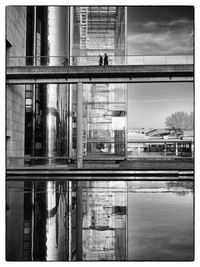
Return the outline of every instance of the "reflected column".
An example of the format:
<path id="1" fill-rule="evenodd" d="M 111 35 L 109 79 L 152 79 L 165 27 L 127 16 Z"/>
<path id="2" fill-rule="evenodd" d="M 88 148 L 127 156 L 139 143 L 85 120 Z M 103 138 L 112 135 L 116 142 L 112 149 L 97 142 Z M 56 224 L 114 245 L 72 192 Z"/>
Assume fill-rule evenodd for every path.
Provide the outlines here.
<path id="1" fill-rule="evenodd" d="M 82 215 L 83 206 L 82 191 L 82 182 L 77 182 L 77 186 L 76 205 L 76 260 L 81 261 L 82 259 L 82 220 L 83 222 Z"/>

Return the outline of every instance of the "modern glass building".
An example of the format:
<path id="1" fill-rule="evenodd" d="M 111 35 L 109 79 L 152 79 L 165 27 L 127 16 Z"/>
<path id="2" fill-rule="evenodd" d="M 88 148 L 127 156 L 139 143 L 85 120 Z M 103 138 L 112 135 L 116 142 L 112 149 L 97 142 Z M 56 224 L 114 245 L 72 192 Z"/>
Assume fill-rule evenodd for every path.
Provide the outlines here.
<path id="1" fill-rule="evenodd" d="M 83 135 L 83 153 L 89 158 L 91 154 L 100 158 L 110 155 L 121 156 L 125 157 L 126 153 L 127 111 L 127 88 L 125 84 L 96 84 L 84 84 L 83 89 L 84 100 Z M 75 64 L 84 65 L 98 65 L 100 54 L 103 58 L 105 53 L 108 55 L 108 65 L 124 64 L 125 60 L 127 36 L 126 34 L 127 22 L 127 12 L 126 7 L 114 7 L 110 6 L 106 7 L 94 6 L 96 7 L 75 7 L 73 12 L 74 18 L 74 28 L 79 30 L 79 38 L 75 37 L 73 45 L 72 55 L 75 60 Z M 75 148 L 76 131 L 73 126 L 73 139 L 72 148 Z M 73 100 L 73 114 L 75 114 L 76 104 Z"/>
<path id="2" fill-rule="evenodd" d="M 112 213 L 112 218 L 107 218 L 102 222 L 98 221 L 103 212 L 102 208 L 94 214 L 95 207 L 87 203 L 87 197 L 92 203 L 97 196 L 96 192 L 89 198 L 89 191 L 83 192 L 84 205 L 81 211 L 79 207 L 78 197 L 82 203 L 81 193 L 77 191 L 77 186 L 76 182 L 57 183 L 53 181 L 45 182 L 41 181 L 33 182 L 7 182 L 7 227 L 6 232 L 7 260 L 72 260 L 78 258 L 78 253 L 74 250 L 79 243 L 86 241 L 85 230 L 82 239 L 77 240 L 78 231 L 82 231 L 82 225 L 77 225 L 78 218 L 83 217 L 83 223 L 90 227 L 88 217 L 92 214 L 97 229 L 92 231 L 98 233 L 100 227 L 108 226 L 109 248 L 106 252 L 112 260 L 116 259 L 113 250 L 119 251 L 118 245 L 123 239 L 123 247 L 122 254 L 119 259 L 125 258 L 126 252 L 125 240 L 126 236 L 126 203 L 125 198 L 121 198 L 123 207 L 121 207 L 118 200 L 113 201 L 113 195 L 106 200 L 107 212 Z M 27 7 L 7 7 L 7 26 L 6 37 L 8 66 L 25 66 L 29 67 L 42 65 L 51 66 L 76 65 L 99 65 L 99 54 L 107 53 L 109 64 L 120 64 L 124 62 L 126 51 L 126 7 L 81 7 L 29 6 Z M 28 163 L 46 165 L 66 163 L 68 159 L 75 157 L 77 144 L 77 105 L 76 101 L 77 85 L 67 84 L 42 84 L 12 85 L 7 87 L 7 166 L 18 167 Z M 120 84 L 83 84 L 83 153 L 85 157 L 96 156 L 97 160 L 105 156 L 126 156 L 126 85 Z M 11 188 L 19 188 L 21 193 L 13 193 Z M 106 238 L 107 234 L 101 241 L 101 248 Z M 88 249 L 84 242 L 83 250 Z M 93 191 L 93 183 L 89 186 Z M 87 260 L 89 255 L 82 257 Z M 107 66 L 98 66 L 103 69 Z M 92 243 L 94 237 L 90 236 Z M 87 208 L 88 212 L 84 213 Z"/>
<path id="3" fill-rule="evenodd" d="M 126 7 L 27 7 L 26 62 L 27 65 L 40 65 L 59 66 L 64 64 L 71 65 L 99 65 L 99 55 L 103 56 L 106 52 L 108 56 L 108 64 L 113 65 L 124 63 L 126 52 Z M 42 161 L 35 160 L 31 162 L 45 162 L 49 164 L 54 163 L 56 157 L 74 157 L 76 153 L 76 85 L 46 84 L 48 85 L 26 85 L 26 103 L 25 146 L 25 155 L 35 157 L 43 157 L 47 159 Z M 127 107 L 126 84 L 84 84 L 83 89 L 84 102 L 83 107 L 83 154 L 88 157 L 92 154 L 98 158 L 111 155 L 125 157 L 126 153 L 126 130 Z"/>
<path id="4" fill-rule="evenodd" d="M 66 75 L 62 80 L 49 82 L 48 78 L 38 85 L 35 75 L 29 85 L 23 79 L 10 84 L 8 78 L 6 86 L 6 153 L 7 158 L 6 183 L 6 261 L 86 261 L 165 260 L 193 260 L 194 255 L 193 228 L 193 168 L 187 161 L 171 169 L 164 175 L 168 168 L 159 161 L 154 165 L 160 165 L 158 171 L 149 172 L 149 162 L 142 161 L 142 173 L 132 161 L 117 162 L 127 157 L 127 138 L 131 154 L 143 157 L 145 153 L 163 153 L 162 149 L 166 148 L 165 155 L 169 152 L 178 156 L 178 148 L 181 147 L 183 155 L 187 155 L 192 146 L 188 147 L 188 140 L 167 140 L 161 141 L 153 138 L 159 134 L 164 137 L 166 133 L 157 130 L 148 131 L 148 141 L 144 129 L 132 129 L 127 137 L 127 85 L 116 79 L 114 83 L 110 83 L 109 74 L 104 82 L 87 78 L 87 82 L 78 78 L 68 81 Z M 48 71 L 49 79 L 53 65 L 55 70 L 74 71 L 77 75 L 79 70 L 86 71 L 90 68 L 105 72 L 114 69 L 98 62 L 101 56 L 108 55 L 108 65 L 126 65 L 127 21 L 127 7 L 101 6 L 70 7 L 66 6 L 7 6 L 6 11 L 6 59 L 7 67 L 13 66 L 17 67 L 24 66 L 27 71 L 34 71 L 42 66 Z M 128 181 L 134 177 L 137 181 Z M 180 215 L 177 220 L 177 209 Z M 28 163 L 35 166 L 27 167 Z M 13 68 L 7 68 L 7 73 Z M 182 170 L 182 164 L 187 165 Z M 185 181 L 180 181 L 181 176 Z"/>
<path id="5" fill-rule="evenodd" d="M 53 84 L 45 84 L 39 85 L 26 85 L 26 113 L 25 136 L 25 154 L 34 157 L 46 157 L 46 162 L 51 163 L 55 161 L 55 157 L 67 156 L 70 148 L 69 145 L 69 102 L 70 94 L 69 85 Z M 64 63 L 64 58 L 69 56 L 70 38 L 69 39 L 70 25 L 70 20 L 69 7 L 27 7 L 27 18 L 26 65 L 38 65 L 59 66 Z"/>

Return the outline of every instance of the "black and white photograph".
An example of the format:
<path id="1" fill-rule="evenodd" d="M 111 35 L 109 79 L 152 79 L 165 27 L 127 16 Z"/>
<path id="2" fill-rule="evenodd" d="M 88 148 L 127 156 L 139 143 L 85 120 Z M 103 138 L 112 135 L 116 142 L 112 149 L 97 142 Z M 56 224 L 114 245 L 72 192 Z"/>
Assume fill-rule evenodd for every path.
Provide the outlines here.
<path id="1" fill-rule="evenodd" d="M 195 25 L 195 5 L 134 5 L 134 0 L 131 5 L 99 4 L 70 5 L 66 0 L 66 4 L 35 5 L 33 0 L 32 5 L 5 5 L 5 117 L 5 211 L 5 262 L 98 262 L 103 261 L 122 262 L 195 262 L 195 201 L 194 190 L 195 129 L 195 81 L 194 77 Z"/>

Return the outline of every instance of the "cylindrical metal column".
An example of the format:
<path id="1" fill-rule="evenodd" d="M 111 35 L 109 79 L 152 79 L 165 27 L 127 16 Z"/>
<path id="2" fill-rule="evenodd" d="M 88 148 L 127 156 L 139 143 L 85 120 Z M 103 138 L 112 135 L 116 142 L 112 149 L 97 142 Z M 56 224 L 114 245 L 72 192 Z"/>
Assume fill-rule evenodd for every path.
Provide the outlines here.
<path id="1" fill-rule="evenodd" d="M 83 137 L 82 139 L 83 131 L 83 84 L 81 83 L 77 83 L 77 95 L 76 93 L 77 101 L 77 109 L 76 107 L 77 113 L 76 127 L 77 129 L 77 138 L 76 142 L 77 144 L 76 148 L 76 152 L 77 168 L 82 168 L 83 162 Z"/>
<path id="2" fill-rule="evenodd" d="M 62 117 L 61 116 L 61 110 L 65 105 L 67 86 L 59 84 L 47 84 L 46 89 L 46 151 L 45 156 L 49 157 L 48 164 L 55 164 L 55 159 L 53 158 L 60 155 L 60 151 L 61 147 L 60 145 L 61 141 L 59 133 L 61 130 L 61 125 L 60 121 Z M 67 12 L 67 7 L 59 7 L 49 6 L 47 9 L 47 24 L 46 28 L 47 36 L 47 41 L 46 54 L 48 57 L 47 65 L 52 66 L 59 66 L 63 65 L 64 60 L 68 47 L 66 44 L 68 29 L 68 25 L 66 16 Z M 61 108 L 61 100 L 63 101 Z M 67 150 L 64 147 L 63 150 Z"/>

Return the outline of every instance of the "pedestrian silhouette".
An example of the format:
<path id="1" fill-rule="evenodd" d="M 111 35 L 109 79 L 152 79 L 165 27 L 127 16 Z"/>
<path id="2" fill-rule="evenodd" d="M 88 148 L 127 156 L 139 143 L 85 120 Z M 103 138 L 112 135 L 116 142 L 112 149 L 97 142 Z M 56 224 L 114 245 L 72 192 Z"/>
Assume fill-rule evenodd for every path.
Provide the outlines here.
<path id="1" fill-rule="evenodd" d="M 66 56 L 65 59 L 63 63 L 64 66 L 67 66 L 68 64 L 68 58 Z"/>
<path id="2" fill-rule="evenodd" d="M 104 66 L 107 66 L 108 64 L 108 57 L 106 53 L 104 55 Z"/>
<path id="3" fill-rule="evenodd" d="M 99 56 L 99 66 L 102 66 L 103 64 L 103 58 L 100 54 Z"/>

